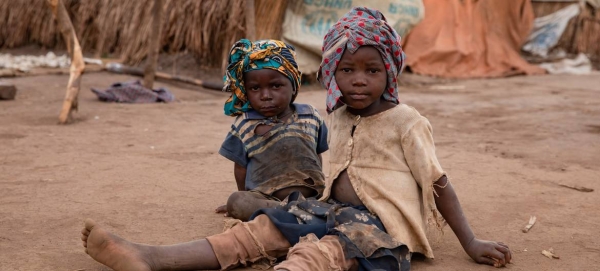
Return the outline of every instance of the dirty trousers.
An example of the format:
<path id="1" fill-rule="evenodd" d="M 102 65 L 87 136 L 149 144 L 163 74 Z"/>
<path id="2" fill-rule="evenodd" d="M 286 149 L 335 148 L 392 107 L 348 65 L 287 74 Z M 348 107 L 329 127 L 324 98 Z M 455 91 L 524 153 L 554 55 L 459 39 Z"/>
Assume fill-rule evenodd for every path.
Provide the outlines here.
<path id="1" fill-rule="evenodd" d="M 329 235 L 319 239 L 313 234 L 302 237 L 299 243 L 292 247 L 288 241 L 266 215 L 259 215 L 251 221 L 237 223 L 222 233 L 206 238 L 210 244 L 218 260 L 222 270 L 228 270 L 241 265 L 248 265 L 258 263 L 273 265 L 278 258 L 287 255 L 287 259 L 274 267 L 276 271 L 329 271 L 348 270 L 357 262 L 353 259 L 345 259 L 342 247 L 337 236 Z"/>

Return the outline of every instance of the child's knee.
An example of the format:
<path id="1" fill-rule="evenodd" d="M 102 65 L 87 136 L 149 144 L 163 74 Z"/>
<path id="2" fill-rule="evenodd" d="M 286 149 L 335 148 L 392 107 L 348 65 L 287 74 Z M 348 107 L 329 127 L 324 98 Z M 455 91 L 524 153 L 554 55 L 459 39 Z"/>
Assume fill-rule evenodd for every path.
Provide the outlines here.
<path id="1" fill-rule="evenodd" d="M 248 197 L 248 192 L 242 191 L 238 191 L 233 193 L 229 196 L 229 197 L 227 201 L 227 210 L 230 215 L 234 217 L 239 217 L 240 213 L 240 211 L 244 209 L 245 206 L 247 206 L 249 195 Z"/>
<path id="2" fill-rule="evenodd" d="M 326 236 L 319 240 L 314 234 L 310 234 L 300 239 L 302 240 L 289 251 L 286 261 L 275 267 L 275 270 L 302 271 L 303 270 L 329 270 L 333 271 L 342 270 L 351 270 L 357 266 L 355 259 L 346 259 L 342 248 L 337 236 Z"/>
<path id="3" fill-rule="evenodd" d="M 210 244 L 223 270 L 225 270 L 240 265 L 245 265 L 263 260 L 272 264 L 276 258 L 283 256 L 287 253 L 290 244 L 270 220 L 266 215 L 260 215 L 252 221 L 243 223 L 238 221 L 223 233 L 211 236 L 206 238 Z"/>

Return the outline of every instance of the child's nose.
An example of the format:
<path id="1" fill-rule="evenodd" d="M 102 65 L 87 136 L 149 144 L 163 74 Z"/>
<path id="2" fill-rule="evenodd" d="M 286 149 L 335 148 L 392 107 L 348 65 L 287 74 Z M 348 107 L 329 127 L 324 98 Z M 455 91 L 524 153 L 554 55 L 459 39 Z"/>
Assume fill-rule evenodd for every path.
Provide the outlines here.
<path id="1" fill-rule="evenodd" d="M 271 92 L 269 90 L 263 89 L 265 90 L 261 90 L 261 100 L 265 101 L 267 100 L 271 100 L 272 98 Z"/>
<path id="2" fill-rule="evenodd" d="M 352 77 L 351 82 L 353 86 L 362 86 L 366 85 L 366 77 L 362 74 L 357 74 L 353 76 Z"/>

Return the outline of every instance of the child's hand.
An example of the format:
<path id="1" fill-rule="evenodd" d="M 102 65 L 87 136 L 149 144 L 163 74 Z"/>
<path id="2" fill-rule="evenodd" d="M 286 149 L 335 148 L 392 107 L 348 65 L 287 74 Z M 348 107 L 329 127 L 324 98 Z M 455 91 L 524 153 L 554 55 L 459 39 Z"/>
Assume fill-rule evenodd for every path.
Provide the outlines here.
<path id="1" fill-rule="evenodd" d="M 485 264 L 492 265 L 495 267 L 504 267 L 506 264 L 511 262 L 512 255 L 510 250 L 508 246 L 500 242 L 495 242 L 491 241 L 481 240 L 474 238 L 465 248 L 466 253 L 476 262 L 481 264 Z"/>
<path id="2" fill-rule="evenodd" d="M 224 205 L 220 206 L 215 209 L 215 213 L 223 213 L 225 217 L 228 217 L 229 216 L 227 210 L 227 205 Z"/>

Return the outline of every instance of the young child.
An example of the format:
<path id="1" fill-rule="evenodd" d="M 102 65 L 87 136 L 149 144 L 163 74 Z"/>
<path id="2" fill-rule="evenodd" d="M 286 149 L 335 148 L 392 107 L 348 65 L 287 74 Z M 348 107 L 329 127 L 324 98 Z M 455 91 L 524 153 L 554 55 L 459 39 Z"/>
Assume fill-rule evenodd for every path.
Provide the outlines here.
<path id="1" fill-rule="evenodd" d="M 217 208 L 215 212 L 222 213 L 245 221 L 258 209 L 275 206 L 293 191 L 298 191 L 307 197 L 315 197 L 323 192 L 324 184 L 321 154 L 327 150 L 327 129 L 322 118 L 312 106 L 305 104 L 294 104 L 300 85 L 301 74 L 298 70 L 293 47 L 277 40 L 262 40 L 253 43 L 243 38 L 234 44 L 230 52 L 225 79 L 224 91 L 233 92 L 224 107 L 225 114 L 237 117 L 218 153 L 234 162 L 234 176 L 239 190 L 230 196 L 226 205 Z"/>
<path id="2" fill-rule="evenodd" d="M 439 226 L 438 210 L 457 236 L 466 253 L 477 262 L 501 267 L 510 262 L 512 256 L 509 248 L 505 244 L 477 239 L 471 230 L 452 187 L 436 158 L 430 123 L 413 108 L 399 103 L 396 79 L 402 68 L 404 59 L 399 36 L 387 23 L 380 12 L 365 8 L 354 8 L 332 27 L 325 37 L 320 80 L 327 89 L 327 105 L 331 115 L 331 173 L 327 179 L 323 197 L 319 200 L 304 199 L 298 192 L 292 193 L 280 206 L 258 210 L 250 222 L 236 224 L 225 232 L 196 241 L 172 246 L 147 246 L 126 241 L 105 231 L 90 220 L 86 221 L 82 237 L 87 253 L 96 260 L 116 270 L 203 269 L 229 269 L 236 266 L 254 263 L 273 264 L 277 258 L 287 255 L 287 259 L 275 266 L 275 270 L 409 270 L 411 254 L 417 252 L 433 258 L 432 251 L 424 232 L 427 224 Z"/>

